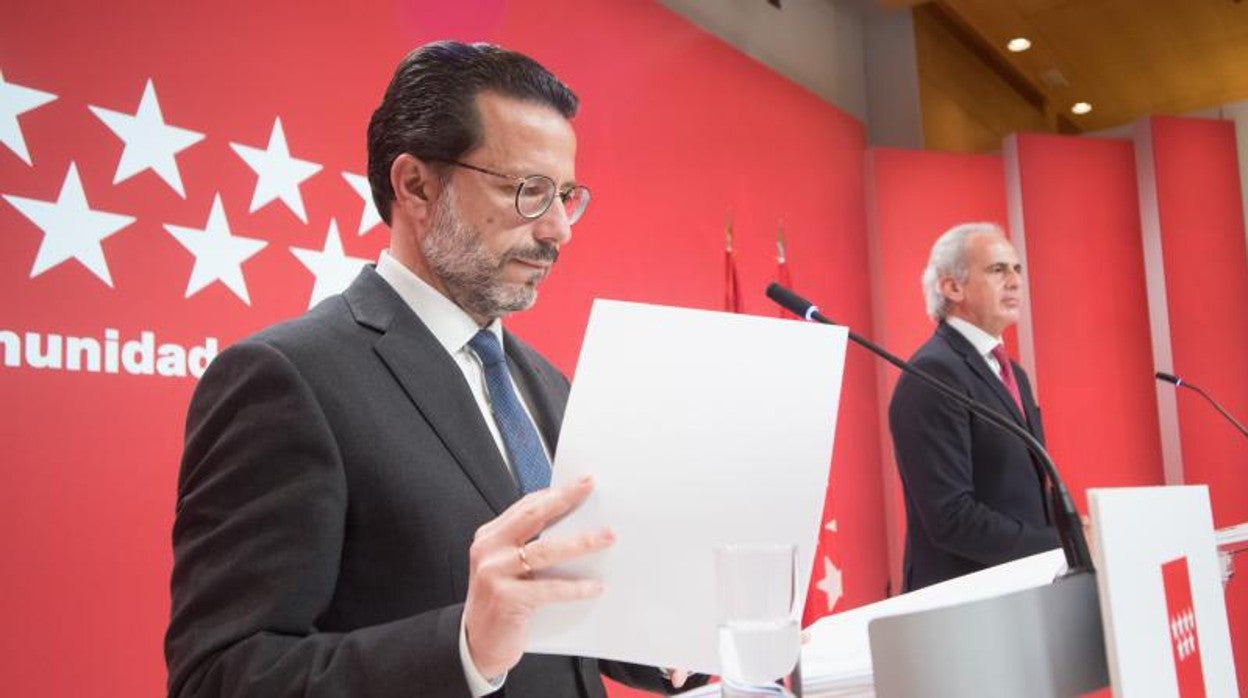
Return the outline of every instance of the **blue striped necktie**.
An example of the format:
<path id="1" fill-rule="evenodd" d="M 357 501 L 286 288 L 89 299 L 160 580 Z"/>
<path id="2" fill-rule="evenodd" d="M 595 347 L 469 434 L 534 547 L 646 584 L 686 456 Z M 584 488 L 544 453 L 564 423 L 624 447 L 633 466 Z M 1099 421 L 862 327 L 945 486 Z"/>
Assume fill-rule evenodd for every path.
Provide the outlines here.
<path id="1" fill-rule="evenodd" d="M 500 433 L 511 464 L 523 492 L 527 493 L 550 486 L 551 465 L 532 421 L 523 408 L 512 384 L 502 348 L 495 334 L 488 330 L 481 330 L 467 343 L 482 362 L 493 416 Z"/>

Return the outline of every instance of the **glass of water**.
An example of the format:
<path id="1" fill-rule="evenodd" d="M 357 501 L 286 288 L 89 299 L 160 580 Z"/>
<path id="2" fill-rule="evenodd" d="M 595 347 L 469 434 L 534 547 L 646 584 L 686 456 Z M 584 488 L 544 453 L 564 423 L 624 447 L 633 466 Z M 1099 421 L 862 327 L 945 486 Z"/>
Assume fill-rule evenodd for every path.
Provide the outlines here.
<path id="1" fill-rule="evenodd" d="M 717 599 L 718 651 L 721 667 L 721 692 L 724 697 L 769 696 L 793 696 L 778 682 L 792 672 L 800 654 L 797 599 L 796 547 L 788 544 L 730 544 L 715 547 Z"/>

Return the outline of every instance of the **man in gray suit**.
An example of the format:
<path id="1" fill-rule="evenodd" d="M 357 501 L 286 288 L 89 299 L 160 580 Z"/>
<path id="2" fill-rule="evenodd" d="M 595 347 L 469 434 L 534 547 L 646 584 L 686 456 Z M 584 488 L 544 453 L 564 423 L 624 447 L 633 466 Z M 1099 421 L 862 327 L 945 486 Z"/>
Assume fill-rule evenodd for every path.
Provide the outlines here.
<path id="1" fill-rule="evenodd" d="M 172 614 L 166 640 L 170 696 L 309 696 L 605 696 L 599 672 L 644 688 L 671 691 L 674 685 L 653 668 L 568 657 L 522 654 L 527 624 L 534 610 L 546 604 L 591 598 L 602 591 L 597 581 L 544 579 L 532 572 L 603 550 L 614 541 L 610 530 L 588 531 L 574 538 L 535 538 L 547 525 L 587 499 L 592 482 L 549 488 L 549 467 L 569 389 L 568 381 L 535 351 L 501 328 L 500 317 L 530 307 L 590 196 L 574 175 L 576 96 L 555 77 L 524 55 L 487 45 L 440 42 L 417 49 L 403 60 L 369 126 L 369 175 L 376 204 L 392 231 L 389 249 L 342 294 L 328 299 L 300 318 L 274 326 L 225 350 L 204 374 L 190 406 L 173 535 Z"/>

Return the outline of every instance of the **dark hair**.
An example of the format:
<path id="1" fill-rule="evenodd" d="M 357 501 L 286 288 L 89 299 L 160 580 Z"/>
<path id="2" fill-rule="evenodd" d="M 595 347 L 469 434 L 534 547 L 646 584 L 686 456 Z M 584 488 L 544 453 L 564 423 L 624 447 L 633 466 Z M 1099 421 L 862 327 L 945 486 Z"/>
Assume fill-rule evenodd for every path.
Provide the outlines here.
<path id="1" fill-rule="evenodd" d="M 374 201 L 383 220 L 391 224 L 390 205 L 395 196 L 390 180 L 390 169 L 395 159 L 403 153 L 409 153 L 423 160 L 455 160 L 480 145 L 482 138 L 480 117 L 475 102 L 477 94 L 486 91 L 550 106 L 569 120 L 575 115 L 578 105 L 577 96 L 554 75 L 528 56 L 490 44 L 438 41 L 415 49 L 404 58 L 397 68 L 380 105 L 373 113 L 368 129 L 368 173 Z"/>

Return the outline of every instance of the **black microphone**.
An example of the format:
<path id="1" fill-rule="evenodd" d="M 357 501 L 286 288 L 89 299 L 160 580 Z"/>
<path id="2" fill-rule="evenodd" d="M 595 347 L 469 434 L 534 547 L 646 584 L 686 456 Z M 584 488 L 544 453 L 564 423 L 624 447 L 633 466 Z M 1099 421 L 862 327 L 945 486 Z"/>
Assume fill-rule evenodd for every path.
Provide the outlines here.
<path id="1" fill-rule="evenodd" d="M 926 384 L 988 422 L 1020 438 L 1029 450 L 1041 462 L 1050 482 L 1050 494 L 1056 517 L 1056 525 L 1066 558 L 1068 574 L 1095 572 L 1079 513 L 1055 465 L 1041 444 L 1026 430 L 1017 425 L 1014 420 L 967 396 L 954 387 L 903 360 L 850 330 L 848 335 L 850 339 L 905 372 L 915 376 Z M 766 295 L 775 302 L 799 317 L 823 324 L 837 324 L 820 313 L 817 306 L 781 285 L 773 282 L 766 288 Z"/>
<path id="2" fill-rule="evenodd" d="M 1155 378 L 1162 381 L 1173 384 L 1177 387 L 1185 387 L 1198 393 L 1207 401 L 1224 417 L 1242 433 L 1246 437 L 1248 437 L 1248 430 L 1211 397 L 1200 388 L 1172 374 L 1159 371 L 1155 373 Z"/>

